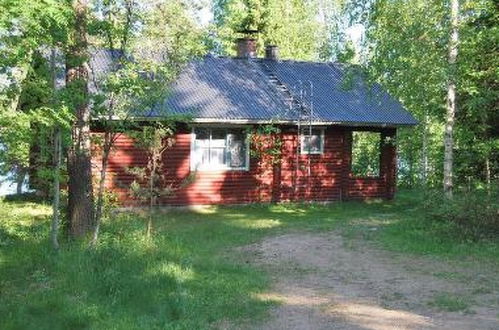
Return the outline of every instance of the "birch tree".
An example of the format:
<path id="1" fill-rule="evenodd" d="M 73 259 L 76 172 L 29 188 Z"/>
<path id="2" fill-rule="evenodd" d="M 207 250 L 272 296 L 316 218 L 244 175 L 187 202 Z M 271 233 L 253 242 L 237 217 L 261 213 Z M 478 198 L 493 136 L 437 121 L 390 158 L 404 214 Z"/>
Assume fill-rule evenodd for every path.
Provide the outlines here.
<path id="1" fill-rule="evenodd" d="M 443 187 L 445 195 L 449 198 L 452 198 L 453 186 L 453 155 L 454 139 L 453 135 L 456 112 L 457 108 L 456 99 L 456 65 L 458 53 L 459 31 L 458 33 L 459 23 L 459 0 L 450 0 L 450 13 L 451 27 L 448 50 L 449 51 L 448 60 L 449 68 L 447 90 L 447 105 L 446 120 L 444 136 L 444 162 L 443 166 L 444 170 L 443 175 Z"/>

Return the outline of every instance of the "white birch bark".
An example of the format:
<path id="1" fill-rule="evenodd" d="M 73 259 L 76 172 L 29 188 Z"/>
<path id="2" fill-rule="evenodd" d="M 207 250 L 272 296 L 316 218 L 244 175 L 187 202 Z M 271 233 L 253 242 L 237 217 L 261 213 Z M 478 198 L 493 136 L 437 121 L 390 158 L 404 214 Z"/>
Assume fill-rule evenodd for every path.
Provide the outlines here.
<path id="1" fill-rule="evenodd" d="M 456 64 L 458 53 L 458 48 L 459 34 L 458 30 L 459 18 L 459 0 L 451 0 L 451 33 L 449 43 L 449 52 L 448 57 L 449 71 L 447 100 L 447 110 L 444 137 L 444 173 L 443 186 L 445 195 L 449 198 L 452 198 L 453 186 L 453 147 L 454 143 L 453 138 L 453 131 L 455 120 L 455 116 L 457 107 L 456 102 Z"/>

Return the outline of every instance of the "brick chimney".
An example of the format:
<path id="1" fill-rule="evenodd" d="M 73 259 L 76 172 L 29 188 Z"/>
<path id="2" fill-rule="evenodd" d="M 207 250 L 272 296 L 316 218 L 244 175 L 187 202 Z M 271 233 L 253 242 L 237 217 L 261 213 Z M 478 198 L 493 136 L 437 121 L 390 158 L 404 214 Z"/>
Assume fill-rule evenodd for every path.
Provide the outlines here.
<path id="1" fill-rule="evenodd" d="M 271 60 L 278 60 L 279 58 L 279 49 L 277 45 L 267 45 L 265 51 L 265 58 Z"/>
<path id="2" fill-rule="evenodd" d="M 236 40 L 237 46 L 237 57 L 242 58 L 255 58 L 256 56 L 256 40 L 251 38 L 239 38 Z"/>

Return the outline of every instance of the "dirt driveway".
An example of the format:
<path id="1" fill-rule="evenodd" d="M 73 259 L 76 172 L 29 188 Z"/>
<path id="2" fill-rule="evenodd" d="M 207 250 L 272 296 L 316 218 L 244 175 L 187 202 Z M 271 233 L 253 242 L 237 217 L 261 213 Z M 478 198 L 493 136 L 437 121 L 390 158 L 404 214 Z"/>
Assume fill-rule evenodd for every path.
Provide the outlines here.
<path id="1" fill-rule="evenodd" d="M 259 296 L 260 299 L 279 300 L 280 304 L 272 310 L 271 317 L 263 323 L 251 327 L 259 329 L 468 329 L 499 329 L 499 273 L 484 264 L 478 267 L 476 262 L 454 264 L 423 257 L 413 257 L 378 249 L 370 243 L 359 239 L 345 239 L 336 232 L 325 233 L 308 233 L 290 234 L 268 238 L 259 243 L 243 248 L 244 253 L 250 262 L 269 271 L 273 276 L 273 290 Z"/>

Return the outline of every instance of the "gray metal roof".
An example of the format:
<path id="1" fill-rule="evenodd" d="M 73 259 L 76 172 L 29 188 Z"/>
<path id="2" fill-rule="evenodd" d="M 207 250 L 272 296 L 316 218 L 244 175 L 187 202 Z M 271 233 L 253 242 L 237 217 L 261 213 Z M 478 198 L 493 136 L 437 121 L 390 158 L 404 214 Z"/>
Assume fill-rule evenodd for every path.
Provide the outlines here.
<path id="1" fill-rule="evenodd" d="M 261 60 L 260 63 L 277 76 L 279 80 L 287 86 L 293 94 L 299 96 L 300 90 L 308 95 L 303 98 L 306 105 L 312 107 L 313 120 L 331 122 L 352 123 L 406 125 L 413 125 L 418 123 L 413 116 L 397 101 L 385 92 L 379 84 L 368 85 L 355 71 L 348 71 L 348 67 L 339 64 L 306 62 Z"/>
<path id="2" fill-rule="evenodd" d="M 96 93 L 99 89 L 99 85 L 107 74 L 119 67 L 118 61 L 122 56 L 122 52 L 118 50 L 112 50 L 93 47 L 89 49 L 89 80 L 88 87 L 90 93 Z M 66 66 L 64 54 L 62 50 L 57 48 L 43 48 L 39 50 L 49 64 L 52 56 L 54 57 L 56 68 L 55 67 L 56 75 L 56 88 L 63 88 L 66 84 Z"/>
<path id="3" fill-rule="evenodd" d="M 116 70 L 119 66 L 118 62 L 123 55 L 121 51 L 117 50 L 113 50 L 98 48 L 91 48 L 89 52 L 89 66 L 90 70 L 89 75 L 89 93 L 96 93 L 99 89 L 99 85 L 104 79 L 105 75 L 111 72 Z"/>
<path id="4" fill-rule="evenodd" d="M 163 106 L 153 112 L 150 116 L 160 116 L 166 113 L 180 115 L 190 115 L 194 118 L 200 118 L 222 120 L 267 120 L 279 117 L 287 107 L 282 97 L 273 87 L 259 67 L 250 61 L 243 59 L 206 57 L 202 60 L 192 62 L 185 68 L 172 86 L 170 94 Z"/>
<path id="5" fill-rule="evenodd" d="M 286 98 L 290 93 L 297 102 L 303 101 L 305 106 L 312 107 L 312 122 L 329 122 L 360 125 L 413 125 L 418 123 L 413 116 L 397 101 L 391 97 L 377 84 L 369 85 L 357 76 L 352 76 L 350 84 L 346 67 L 337 64 L 289 61 L 277 61 L 258 59 L 220 58 L 208 56 L 201 60 L 192 62 L 185 68 L 171 88 L 171 93 L 163 105 L 150 114 L 153 118 L 167 113 L 172 114 L 191 115 L 193 119 L 218 120 L 273 120 L 296 121 L 298 115 L 296 111 L 292 111 Z M 273 82 L 270 78 L 273 74 L 277 79 L 278 83 Z M 306 94 L 302 99 L 300 94 Z"/>
<path id="6" fill-rule="evenodd" d="M 335 123 L 349 125 L 416 125 L 417 121 L 400 103 L 389 95 L 377 84 L 368 85 L 359 75 L 353 75 L 344 64 L 291 61 L 279 61 L 260 59 L 246 59 L 206 56 L 187 65 L 173 84 L 166 100 L 148 114 L 152 118 L 168 115 L 188 115 L 195 120 L 219 122 L 228 121 L 296 121 L 298 117 L 297 105 L 308 109 L 312 108 L 312 122 Z M 109 71 L 113 61 L 120 57 L 119 53 L 103 50 L 92 52 L 91 65 L 95 74 Z M 290 96 L 294 101 L 294 107 L 290 107 Z M 96 86 L 90 86 L 93 91 Z"/>

